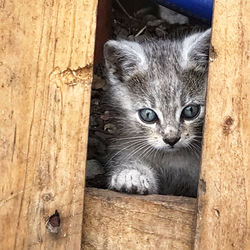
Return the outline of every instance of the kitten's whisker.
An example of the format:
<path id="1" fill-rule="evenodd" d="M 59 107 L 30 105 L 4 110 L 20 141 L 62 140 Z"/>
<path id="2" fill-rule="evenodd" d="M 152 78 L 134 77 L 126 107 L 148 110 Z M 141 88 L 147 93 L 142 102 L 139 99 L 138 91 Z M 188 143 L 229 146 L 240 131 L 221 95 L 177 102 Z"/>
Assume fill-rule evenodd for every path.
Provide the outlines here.
<path id="1" fill-rule="evenodd" d="M 142 159 L 143 159 L 149 156 L 151 151 L 153 150 L 153 146 L 152 148 L 149 144 L 147 148 L 145 149 L 147 150 L 143 150 L 145 151 L 142 153 Z"/>
<path id="2" fill-rule="evenodd" d="M 147 156 L 148 158 L 152 155 L 153 160 L 154 159 L 153 154 L 154 156 L 154 151 L 155 153 L 156 149 L 152 147 L 151 152 L 150 150 Z"/>
<path id="3" fill-rule="evenodd" d="M 108 164 L 117 156 L 127 149 L 130 149 L 128 148 L 133 147 L 138 145 L 138 146 L 143 142 L 139 142 L 137 141 L 127 146 L 126 147 L 121 149 L 112 156 L 111 159 L 110 158 L 106 164 L 106 165 L 110 165 Z"/>
<path id="4" fill-rule="evenodd" d="M 132 156 L 133 156 L 139 152 L 143 149 L 149 145 L 145 143 L 143 144 L 136 149 L 138 150 L 136 150 L 130 154 L 128 155 L 127 156 L 124 160 L 128 160 L 132 158 Z"/>
<path id="5" fill-rule="evenodd" d="M 114 142 L 114 145 L 110 146 L 112 148 L 117 148 L 117 146 L 120 146 L 128 144 L 135 141 L 137 142 L 138 141 L 143 141 L 141 142 L 145 141 L 145 143 L 155 142 L 155 139 L 148 139 L 148 137 L 144 137 L 148 140 L 143 139 L 145 138 L 141 139 L 143 138 L 138 139 L 134 139 L 132 140 L 126 141 L 120 144 L 118 144 Z"/>
<path id="6" fill-rule="evenodd" d="M 159 155 L 158 153 L 159 151 L 158 147 L 155 151 L 154 156 L 153 154 L 154 160 L 158 154 Z"/>
<path id="7" fill-rule="evenodd" d="M 137 148 L 139 149 L 135 150 L 132 154 L 129 154 L 131 155 L 127 158 L 130 159 L 137 154 L 140 153 L 141 156 L 142 154 L 142 152 L 141 151 L 149 146 L 147 145 L 149 144 L 144 143 L 144 144 Z"/>
<path id="8" fill-rule="evenodd" d="M 121 140 L 135 139 L 139 139 L 148 138 L 148 136 L 136 136 L 134 137 L 123 137 L 113 139 L 118 141 Z"/>
<path id="9" fill-rule="evenodd" d="M 201 138 L 203 137 L 197 138 L 198 137 L 194 137 L 190 140 L 194 141 L 202 143 L 200 142 L 202 141 Z"/>
<path id="10" fill-rule="evenodd" d="M 146 156 L 144 156 L 148 150 L 148 153 L 151 149 L 153 147 L 149 144 L 147 143 L 150 142 L 154 142 L 157 140 L 153 139 L 147 139 L 149 140 L 145 141 L 145 143 L 139 146 L 138 149 L 133 152 L 125 158 L 123 159 L 127 159 L 126 160 L 131 158 L 133 156 L 138 153 L 142 150 L 145 149 L 143 150 L 145 151 L 141 152 L 141 156 L 142 154 L 144 158 Z"/>
<path id="11" fill-rule="evenodd" d="M 202 146 L 200 141 L 198 140 L 196 140 L 194 139 L 191 144 L 200 149 L 201 149 L 201 145 Z"/>
<path id="12" fill-rule="evenodd" d="M 144 159 L 148 151 L 150 151 L 151 148 L 148 144 L 146 148 L 144 148 L 143 153 L 142 151 L 140 155 L 142 160 Z"/>
<path id="13" fill-rule="evenodd" d="M 143 157 L 147 157 L 149 158 L 152 153 L 153 160 L 157 155 L 157 151 L 158 153 L 159 149 L 157 149 L 151 145 L 149 145 L 149 150 L 148 150 L 144 153 L 148 155 L 144 155 Z M 156 139 L 151 139 L 147 141 L 153 143 L 159 141 Z"/>
<path id="14" fill-rule="evenodd" d="M 126 155 L 120 159 L 123 160 L 121 161 L 127 160 L 132 153 L 136 151 L 137 151 L 138 147 L 139 149 L 145 145 L 145 143 L 144 142 L 140 142 L 136 144 L 135 143 L 132 147 L 131 145 L 131 149 L 133 146 L 135 149 L 135 151 L 133 151 L 127 155 Z"/>
<path id="15" fill-rule="evenodd" d="M 128 159 L 130 158 L 148 145 L 148 142 L 143 139 L 140 140 L 136 139 L 135 139 L 118 145 L 110 146 L 116 148 L 118 147 L 116 146 L 125 146 L 127 147 L 123 148 L 114 154 L 109 161 L 105 164 L 107 165 L 118 155 L 122 153 L 123 151 L 127 150 L 131 147 L 137 147 L 137 149 L 129 155 L 126 155 L 128 156 L 122 159 Z M 155 141 L 154 139 L 151 139 L 150 142 Z M 145 138 L 148 138 L 146 135 Z M 144 141 L 145 143 L 143 143 Z M 143 145 L 145 144 L 145 146 Z M 127 145 L 128 144 L 130 145 Z"/>
<path id="16" fill-rule="evenodd" d="M 118 147 L 124 146 L 129 145 L 127 144 L 133 145 L 138 142 L 142 142 L 143 144 L 143 142 L 148 143 L 148 141 L 144 139 L 139 139 L 141 140 L 136 139 L 136 141 L 134 138 L 133 140 L 127 141 L 120 143 L 112 143 L 115 144 L 109 147 L 115 149 Z"/>
<path id="17" fill-rule="evenodd" d="M 125 146 L 129 144 L 132 145 L 135 143 L 143 142 L 146 140 L 142 139 L 144 140 L 137 140 L 124 142 L 119 144 L 115 143 L 113 144 L 115 145 L 111 145 L 110 148 L 116 149 L 118 147 Z"/>
<path id="18" fill-rule="evenodd" d="M 200 159 L 201 151 L 200 149 L 202 149 L 198 147 L 198 149 L 196 145 L 195 147 L 195 144 L 189 144 L 190 151 L 191 149 L 192 151 L 198 159 L 199 157 Z"/>

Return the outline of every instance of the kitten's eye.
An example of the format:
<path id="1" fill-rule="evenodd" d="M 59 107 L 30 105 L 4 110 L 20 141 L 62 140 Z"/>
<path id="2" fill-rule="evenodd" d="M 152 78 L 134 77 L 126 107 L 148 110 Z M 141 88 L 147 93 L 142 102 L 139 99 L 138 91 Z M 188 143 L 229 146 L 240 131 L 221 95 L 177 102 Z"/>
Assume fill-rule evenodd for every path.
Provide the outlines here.
<path id="1" fill-rule="evenodd" d="M 144 108 L 146 109 L 142 109 L 138 111 L 140 119 L 144 122 L 147 123 L 153 123 L 157 121 L 155 120 L 158 120 L 157 114 L 152 110 L 148 108 Z"/>
<path id="2" fill-rule="evenodd" d="M 181 114 L 181 117 L 187 120 L 189 120 L 193 119 L 197 117 L 200 111 L 200 106 L 198 105 L 190 105 L 186 106 L 183 110 Z"/>

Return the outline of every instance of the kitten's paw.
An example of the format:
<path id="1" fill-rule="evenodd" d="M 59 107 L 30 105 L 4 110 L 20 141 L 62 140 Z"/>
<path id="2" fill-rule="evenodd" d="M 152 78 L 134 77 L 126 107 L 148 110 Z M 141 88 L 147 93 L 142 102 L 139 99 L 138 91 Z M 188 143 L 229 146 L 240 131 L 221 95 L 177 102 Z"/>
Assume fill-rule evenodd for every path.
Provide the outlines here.
<path id="1" fill-rule="evenodd" d="M 144 175 L 139 171 L 135 169 L 125 169 L 118 173 L 114 174 L 111 178 L 110 185 L 110 189 L 112 189 L 117 191 L 130 193 L 137 194 L 148 194 L 157 193 L 157 190 L 155 181 L 153 177 Z"/>

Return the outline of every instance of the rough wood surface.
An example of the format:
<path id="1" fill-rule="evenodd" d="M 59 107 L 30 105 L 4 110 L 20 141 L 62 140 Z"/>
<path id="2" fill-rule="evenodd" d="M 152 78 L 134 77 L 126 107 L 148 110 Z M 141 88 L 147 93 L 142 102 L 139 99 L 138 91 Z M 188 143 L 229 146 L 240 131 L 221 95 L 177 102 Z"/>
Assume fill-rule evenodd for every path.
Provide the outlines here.
<path id="1" fill-rule="evenodd" d="M 164 250 L 168 249 L 175 250 L 179 250 L 192 249 L 195 229 L 196 213 L 196 200 L 192 198 L 177 197 L 154 195 L 144 196 L 130 195 L 99 189 L 87 188 L 85 194 L 83 232 L 83 249 L 94 249 L 98 250 L 113 249 L 131 249 L 135 250 L 150 249 L 160 249 Z"/>
<path id="2" fill-rule="evenodd" d="M 0 249 L 80 249 L 81 243 L 84 185 L 84 174 L 86 154 L 87 134 L 93 57 L 97 0 L 74 0 L 14 1 L 0 1 L 0 95 L 0 233 Z M 52 236 L 45 228 L 46 221 L 57 209 L 61 217 L 61 233 Z"/>
<path id="3" fill-rule="evenodd" d="M 250 163 L 249 161 L 250 149 L 249 145 L 250 141 L 249 88 L 250 72 L 250 0 L 239 1 L 229 0 L 215 0 L 213 26 L 211 58 L 209 77 L 207 96 L 206 121 L 205 128 L 202 162 L 202 166 L 199 189 L 199 199 L 198 208 L 197 231 L 195 245 L 196 250 L 216 249 L 221 250 L 228 250 L 233 249 L 250 250 Z"/>

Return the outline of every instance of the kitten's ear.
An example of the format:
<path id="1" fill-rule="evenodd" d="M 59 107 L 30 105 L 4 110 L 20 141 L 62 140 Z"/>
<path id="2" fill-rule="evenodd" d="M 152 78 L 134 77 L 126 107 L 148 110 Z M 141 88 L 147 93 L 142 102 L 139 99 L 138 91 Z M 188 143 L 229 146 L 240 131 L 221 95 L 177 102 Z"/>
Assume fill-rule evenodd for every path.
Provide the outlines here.
<path id="1" fill-rule="evenodd" d="M 204 32 L 201 32 L 193 34 L 185 38 L 182 43 L 182 60 L 181 65 L 183 68 L 188 70 L 191 69 L 198 71 L 203 71 L 207 70 L 208 64 L 209 51 L 211 36 L 211 29 L 209 29 Z"/>
<path id="2" fill-rule="evenodd" d="M 147 68 L 147 63 L 146 56 L 142 47 L 139 43 L 127 41 L 119 41 L 111 40 L 106 42 L 104 46 L 104 55 L 106 67 L 108 69 L 108 73 L 113 75 L 119 77 L 119 76 L 127 78 L 131 77 L 135 72 L 143 70 Z"/>

